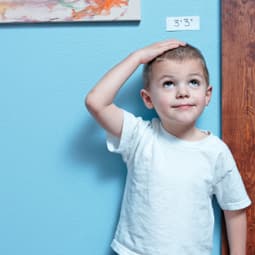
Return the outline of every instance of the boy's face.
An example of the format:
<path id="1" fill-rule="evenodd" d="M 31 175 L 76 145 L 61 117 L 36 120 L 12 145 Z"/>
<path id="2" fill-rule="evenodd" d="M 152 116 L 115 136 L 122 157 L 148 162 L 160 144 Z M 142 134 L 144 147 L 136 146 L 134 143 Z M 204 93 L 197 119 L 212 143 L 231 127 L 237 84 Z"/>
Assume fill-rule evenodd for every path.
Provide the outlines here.
<path id="1" fill-rule="evenodd" d="M 145 104 L 149 108 L 154 108 L 158 114 L 164 127 L 170 126 L 176 124 L 176 126 L 181 125 L 195 125 L 195 122 L 209 102 L 211 97 L 212 87 L 207 84 L 204 75 L 203 69 L 200 60 L 192 59 L 180 61 L 166 60 L 168 59 L 153 63 L 151 74 L 150 89 L 144 89 L 140 92 Z"/>

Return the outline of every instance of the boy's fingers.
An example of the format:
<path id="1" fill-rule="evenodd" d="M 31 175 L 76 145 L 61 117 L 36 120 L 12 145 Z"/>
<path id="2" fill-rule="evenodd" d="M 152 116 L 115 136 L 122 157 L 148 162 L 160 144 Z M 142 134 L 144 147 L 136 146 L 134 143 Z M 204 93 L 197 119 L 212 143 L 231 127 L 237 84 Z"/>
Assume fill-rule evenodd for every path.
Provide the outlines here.
<path id="1" fill-rule="evenodd" d="M 167 40 L 169 41 L 165 41 L 163 44 L 170 46 L 176 47 L 180 46 L 184 46 L 187 44 L 185 42 L 176 40 Z"/>
<path id="2" fill-rule="evenodd" d="M 167 42 L 175 44 L 178 44 L 185 45 L 186 43 L 182 41 L 175 39 L 170 39 L 168 40 L 165 41 Z"/>
<path id="3" fill-rule="evenodd" d="M 177 48 L 185 45 L 186 44 L 182 44 L 174 42 L 175 43 L 171 42 L 169 45 L 169 43 L 164 45 L 162 45 L 162 49 L 166 50 L 171 49 Z"/>
<path id="4" fill-rule="evenodd" d="M 173 39 L 169 39 L 164 41 L 158 42 L 148 46 L 141 50 L 143 51 L 144 56 L 141 61 L 142 63 L 146 63 L 152 59 L 165 52 L 165 51 L 180 47 L 181 46 L 185 46 L 186 44 L 187 43 L 177 40 Z"/>

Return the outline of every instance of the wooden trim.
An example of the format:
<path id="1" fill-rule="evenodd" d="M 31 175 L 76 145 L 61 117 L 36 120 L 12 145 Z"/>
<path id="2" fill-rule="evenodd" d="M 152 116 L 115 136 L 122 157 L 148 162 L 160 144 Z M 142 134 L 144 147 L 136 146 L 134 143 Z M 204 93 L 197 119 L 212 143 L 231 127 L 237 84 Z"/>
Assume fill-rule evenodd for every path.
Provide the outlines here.
<path id="1" fill-rule="evenodd" d="M 236 160 L 248 192 L 251 199 L 254 200 L 255 196 L 255 0 L 222 0 L 221 4 L 222 20 L 222 135 L 223 139 L 229 146 Z M 247 241 L 247 251 L 246 255 L 255 255 L 255 211 L 254 204 L 247 209 L 248 232 Z M 225 232 L 223 224 L 222 255 L 229 254 Z"/>

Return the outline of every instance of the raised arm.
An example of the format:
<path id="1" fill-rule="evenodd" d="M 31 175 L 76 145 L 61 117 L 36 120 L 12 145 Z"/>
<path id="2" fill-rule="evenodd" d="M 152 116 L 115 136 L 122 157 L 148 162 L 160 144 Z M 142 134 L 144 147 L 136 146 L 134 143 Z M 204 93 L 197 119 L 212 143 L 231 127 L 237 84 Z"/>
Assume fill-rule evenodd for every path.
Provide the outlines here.
<path id="1" fill-rule="evenodd" d="M 246 243 L 247 227 L 246 212 L 244 208 L 243 210 L 231 211 L 224 211 L 228 239 L 230 252 L 230 255 L 246 255 Z"/>
<path id="2" fill-rule="evenodd" d="M 88 94 L 85 101 L 86 107 L 99 123 L 104 128 L 109 132 L 115 136 L 120 137 L 122 128 L 123 118 L 123 111 L 113 103 L 115 97 L 117 93 L 124 83 L 130 77 L 140 64 L 145 64 L 166 51 L 186 44 L 182 42 L 177 40 L 168 40 L 162 42 L 156 43 L 136 51 L 130 55 L 114 67 L 103 76 L 96 85 Z"/>

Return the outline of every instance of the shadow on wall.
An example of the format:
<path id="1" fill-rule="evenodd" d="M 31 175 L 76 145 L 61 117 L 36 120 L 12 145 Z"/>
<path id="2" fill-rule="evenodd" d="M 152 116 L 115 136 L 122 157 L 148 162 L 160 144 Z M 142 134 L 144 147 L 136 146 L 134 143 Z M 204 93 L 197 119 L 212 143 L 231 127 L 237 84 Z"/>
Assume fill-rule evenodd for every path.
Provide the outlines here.
<path id="1" fill-rule="evenodd" d="M 73 134 L 68 150 L 68 157 L 76 164 L 84 166 L 85 171 L 88 170 L 94 171 L 97 178 L 102 182 L 112 179 L 117 179 L 122 187 L 124 187 L 126 172 L 126 167 L 122 160 L 120 155 L 114 154 L 109 152 L 106 147 L 106 133 L 93 118 L 90 116 L 83 120 L 77 132 Z M 149 119 L 155 116 L 155 112 L 146 109 L 140 97 L 140 91 L 142 82 L 141 79 L 133 79 L 132 81 L 128 82 L 120 92 L 116 100 L 116 104 L 119 105 L 124 109 L 133 113 L 137 116 L 141 116 L 145 119 Z M 114 234 L 118 219 L 118 215 L 116 215 L 116 221 L 112 230 L 111 238 Z M 106 253 L 108 255 L 114 255 L 115 253 L 109 248 Z M 118 206 L 120 209 L 121 202 L 120 200 Z"/>
<path id="2" fill-rule="evenodd" d="M 96 169 L 97 175 L 101 178 L 123 178 L 126 174 L 119 170 L 125 169 L 125 165 L 119 155 L 110 153 L 106 147 L 106 133 L 100 126 L 93 118 L 92 116 L 88 116 L 90 117 L 83 121 L 81 126 L 77 133 L 75 133 L 72 139 L 70 147 L 69 156 L 71 160 L 79 164 L 81 164 L 87 167 L 92 165 L 91 169 Z M 156 116 L 154 111 L 148 110 L 145 107 L 140 96 L 140 91 L 142 82 L 141 79 L 136 79 L 131 82 L 128 82 L 122 92 L 121 90 L 116 100 L 116 104 L 126 110 L 131 112 L 137 116 L 141 116 L 145 119 L 150 119 Z"/>
<path id="3" fill-rule="evenodd" d="M 123 171 L 118 171 L 121 170 L 125 167 L 123 161 L 122 163 L 121 157 L 110 153 L 106 147 L 106 135 L 104 131 L 91 117 L 88 122 L 84 120 L 82 124 L 78 133 L 76 133 L 72 143 L 71 150 L 71 156 L 73 161 L 76 161 L 76 163 L 84 165 L 86 168 L 85 170 L 89 169 L 90 165 L 92 170 L 97 172 L 97 176 L 104 179 L 120 177 L 124 177 L 123 175 Z"/>
<path id="4" fill-rule="evenodd" d="M 105 183 L 115 178 L 120 186 L 124 187 L 126 174 L 125 167 L 124 163 L 122 161 L 120 156 L 111 153 L 107 151 L 105 140 L 105 133 L 97 123 L 91 118 L 90 118 L 85 121 L 84 119 L 77 132 L 73 135 L 71 143 L 69 147 L 68 155 L 72 162 L 81 166 L 80 171 L 84 172 L 89 171 L 93 171 L 93 175 L 98 181 L 99 179 L 98 186 L 101 182 Z M 111 239 L 114 235 L 115 229 L 117 225 L 119 212 L 121 203 L 121 193 L 119 196 L 119 201 L 117 201 L 117 209 L 114 213 L 115 215 L 115 219 L 112 226 L 108 239 L 109 245 L 107 249 L 104 254 L 109 255 L 116 255 L 112 250 L 110 246 Z M 91 191 L 89 193 L 93 194 Z"/>
<path id="5" fill-rule="evenodd" d="M 96 179 L 99 179 L 99 186 L 101 182 L 106 182 L 112 179 L 117 179 L 117 181 L 121 187 L 124 187 L 126 174 L 124 162 L 123 164 L 121 157 L 115 154 L 115 155 L 107 151 L 105 140 L 105 133 L 97 123 L 91 118 L 89 121 L 84 121 L 80 127 L 79 131 L 74 135 L 72 143 L 70 150 L 71 160 L 77 163 L 82 165 L 82 171 L 92 170 L 96 177 Z M 120 209 L 121 204 L 121 200 L 119 200 L 117 206 L 118 210 L 116 210 L 115 215 L 115 219 L 113 223 L 113 226 L 109 235 L 109 241 L 110 243 L 114 234 L 118 221 L 118 217 Z M 106 255 L 117 255 L 112 250 L 109 243 L 109 246 L 105 252 Z"/>

